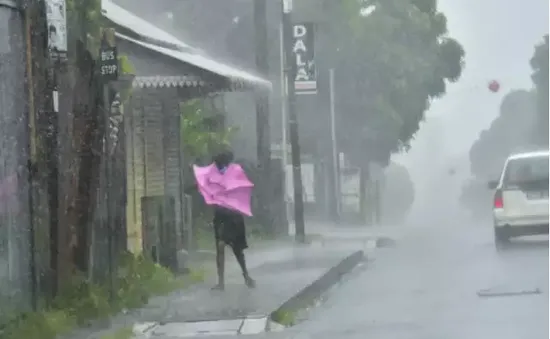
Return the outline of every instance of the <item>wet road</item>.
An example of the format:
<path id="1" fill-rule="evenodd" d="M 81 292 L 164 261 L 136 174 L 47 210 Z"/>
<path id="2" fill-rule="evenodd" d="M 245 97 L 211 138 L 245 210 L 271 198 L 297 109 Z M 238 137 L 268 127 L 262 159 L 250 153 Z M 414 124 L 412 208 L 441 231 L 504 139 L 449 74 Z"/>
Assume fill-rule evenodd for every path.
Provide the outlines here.
<path id="1" fill-rule="evenodd" d="M 516 241 L 507 250 L 497 253 L 493 245 L 491 228 L 482 224 L 472 225 L 457 224 L 451 225 L 413 228 L 399 240 L 396 247 L 377 250 L 375 257 L 366 270 L 359 273 L 332 293 L 327 303 L 312 312 L 309 320 L 285 332 L 284 337 L 296 339 L 325 338 L 360 339 L 364 338 L 391 339 L 466 339 L 487 338 L 510 339 L 548 339 L 548 276 L 549 270 L 547 237 Z M 491 297 L 479 297 L 476 292 L 487 289 L 495 293 L 504 293 L 534 290 L 540 288 L 543 294 Z"/>

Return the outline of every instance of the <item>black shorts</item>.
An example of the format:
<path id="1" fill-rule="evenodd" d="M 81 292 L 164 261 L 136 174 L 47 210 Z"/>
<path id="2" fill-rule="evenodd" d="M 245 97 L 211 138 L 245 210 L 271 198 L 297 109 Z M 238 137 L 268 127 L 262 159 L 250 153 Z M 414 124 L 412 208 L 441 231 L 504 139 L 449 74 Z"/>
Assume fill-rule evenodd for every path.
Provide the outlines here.
<path id="1" fill-rule="evenodd" d="M 236 250 L 242 250 L 248 248 L 246 237 L 245 223 L 243 215 L 226 209 L 216 208 L 214 212 L 214 216 L 213 223 L 216 243 L 223 242 Z"/>

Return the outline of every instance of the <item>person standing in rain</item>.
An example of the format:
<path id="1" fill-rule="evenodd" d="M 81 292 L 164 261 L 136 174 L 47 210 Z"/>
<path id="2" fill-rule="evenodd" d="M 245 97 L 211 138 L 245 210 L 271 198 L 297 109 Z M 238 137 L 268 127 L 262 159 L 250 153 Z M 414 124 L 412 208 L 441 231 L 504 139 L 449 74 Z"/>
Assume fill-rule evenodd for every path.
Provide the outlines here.
<path id="1" fill-rule="evenodd" d="M 247 243 L 244 218 L 242 214 L 222 207 L 214 206 L 214 212 L 213 223 L 216 246 L 216 260 L 218 279 L 218 284 L 212 289 L 223 290 L 225 286 L 224 274 L 225 262 L 225 245 L 230 246 L 240 266 L 246 285 L 250 288 L 254 288 L 256 284 L 249 274 L 247 269 L 244 251 L 248 247 Z M 233 153 L 229 151 L 224 151 L 214 157 L 214 163 L 219 171 L 223 174 L 233 161 Z"/>

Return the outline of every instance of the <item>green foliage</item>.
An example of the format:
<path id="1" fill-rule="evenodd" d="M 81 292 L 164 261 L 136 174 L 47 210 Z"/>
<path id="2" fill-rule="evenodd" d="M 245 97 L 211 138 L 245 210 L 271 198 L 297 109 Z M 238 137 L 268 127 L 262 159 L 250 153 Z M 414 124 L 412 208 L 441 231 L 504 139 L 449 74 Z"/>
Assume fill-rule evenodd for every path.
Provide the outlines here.
<path id="1" fill-rule="evenodd" d="M 343 138 L 340 142 L 346 152 L 350 153 L 357 162 L 375 161 L 387 166 L 391 152 L 406 150 L 418 129 L 431 100 L 446 94 L 446 83 L 457 81 L 461 75 L 465 54 L 461 45 L 447 35 L 446 16 L 437 10 L 437 0 L 389 0 L 385 1 L 343 1 L 344 9 L 340 8 L 340 14 L 335 16 L 332 22 L 333 35 L 330 41 L 341 41 L 340 49 L 336 58 L 340 75 L 336 85 L 344 107 L 338 107 L 342 114 L 341 125 Z M 375 6 L 375 10 L 366 17 L 359 15 L 360 8 L 367 5 Z"/>
<path id="2" fill-rule="evenodd" d="M 135 68 L 126 55 L 121 55 L 119 54 L 118 58 L 118 62 L 121 76 L 122 75 L 127 74 L 131 74 L 135 75 L 136 73 Z M 131 97 L 132 91 L 132 86 L 128 86 L 130 87 L 123 89 L 120 93 L 119 92 L 122 103 L 126 103 L 129 99 Z"/>
<path id="3" fill-rule="evenodd" d="M 287 327 L 291 327 L 295 325 L 296 321 L 297 311 L 295 310 L 286 311 L 278 310 L 272 314 L 272 320 L 283 326 Z"/>
<path id="4" fill-rule="evenodd" d="M 96 58 L 99 50 L 101 30 L 104 20 L 101 11 L 101 0 L 67 0 L 67 16 L 69 51 L 74 51 L 76 41 L 81 41 L 94 57 Z"/>
<path id="5" fill-rule="evenodd" d="M 119 65 L 121 74 L 136 74 L 135 68 L 126 55 L 119 55 L 118 58 Z"/>
<path id="6" fill-rule="evenodd" d="M 96 58 L 99 50 L 101 29 L 104 22 L 101 12 L 101 0 L 67 0 L 67 17 L 69 53 L 75 52 L 75 45 L 77 41 L 81 41 L 87 50 Z"/>
<path id="7" fill-rule="evenodd" d="M 270 317 L 272 321 L 277 323 L 286 327 L 291 327 L 296 325 L 299 320 L 299 316 L 301 312 L 306 310 L 312 307 L 318 303 L 322 298 L 322 296 L 314 297 L 308 296 L 298 300 L 298 302 L 291 307 L 283 307 L 278 309 L 272 313 Z"/>
<path id="8" fill-rule="evenodd" d="M 55 310 L 62 310 L 68 314 L 80 325 L 84 325 L 90 319 L 102 318 L 108 316 L 110 312 L 110 305 L 106 297 L 107 293 L 106 288 L 89 283 L 84 276 L 75 276 L 67 285 L 62 292 L 53 302 L 51 306 Z"/>
<path id="9" fill-rule="evenodd" d="M 206 99 L 194 99 L 181 104 L 181 133 L 183 146 L 186 157 L 190 162 L 210 156 L 224 148 L 229 147 L 231 138 L 237 130 L 235 127 L 226 128 L 223 124 L 224 115 L 207 108 L 206 103 Z"/>
<path id="10" fill-rule="evenodd" d="M 531 66 L 533 70 L 532 79 L 535 85 L 537 92 L 537 111 L 538 111 L 536 123 L 533 130 L 534 138 L 534 142 L 542 146 L 548 146 L 549 109 L 549 48 L 548 43 L 549 37 L 545 34 L 543 43 L 537 45 L 533 56 L 530 61 Z"/>
<path id="11" fill-rule="evenodd" d="M 55 339 L 58 334 L 65 333 L 74 327 L 75 321 L 68 313 L 58 310 L 47 310 L 40 313 L 36 312 L 25 314 L 11 321 L 0 333 L 0 338 L 5 339 L 17 339 L 21 338 L 38 339 Z"/>
<path id="12" fill-rule="evenodd" d="M 175 277 L 171 272 L 155 263 L 141 256 L 137 257 L 131 254 L 127 254 L 122 257 L 116 284 L 117 291 L 113 302 L 109 302 L 109 295 L 106 287 L 93 284 L 81 276 L 75 276 L 59 296 L 53 301 L 49 307 L 41 311 L 24 314 L 8 321 L 6 326 L 0 334 L 0 339 L 52 339 L 71 330 L 76 326 L 82 326 L 93 320 L 109 316 L 127 308 L 136 308 L 146 304 L 151 296 L 165 294 L 178 289 L 182 289 L 196 283 L 204 281 L 204 273 L 200 271 L 194 271 L 182 278 Z M 120 331 L 120 336 L 127 332 Z"/>

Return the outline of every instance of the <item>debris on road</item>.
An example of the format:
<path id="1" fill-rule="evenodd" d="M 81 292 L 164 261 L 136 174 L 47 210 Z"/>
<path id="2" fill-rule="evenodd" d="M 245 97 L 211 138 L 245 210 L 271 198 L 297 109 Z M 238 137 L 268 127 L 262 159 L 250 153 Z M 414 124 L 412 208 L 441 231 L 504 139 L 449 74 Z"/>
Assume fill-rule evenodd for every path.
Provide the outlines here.
<path id="1" fill-rule="evenodd" d="M 488 289 L 484 289 L 477 292 L 478 297 L 500 297 L 517 296 L 521 296 L 538 294 L 542 294 L 542 292 L 538 287 L 533 289 L 521 290 L 510 290 Z"/>

